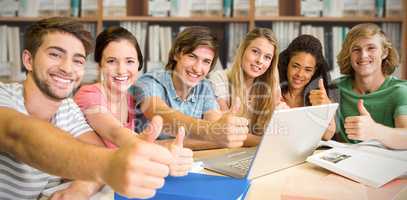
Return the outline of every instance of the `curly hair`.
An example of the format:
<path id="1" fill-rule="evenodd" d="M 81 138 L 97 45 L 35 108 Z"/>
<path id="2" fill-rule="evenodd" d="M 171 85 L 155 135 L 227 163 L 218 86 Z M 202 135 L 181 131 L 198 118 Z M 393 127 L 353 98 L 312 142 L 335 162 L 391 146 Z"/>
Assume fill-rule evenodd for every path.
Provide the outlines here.
<path id="1" fill-rule="evenodd" d="M 399 64 L 399 58 L 398 53 L 384 33 L 377 24 L 370 23 L 364 23 L 355 26 L 349 31 L 342 45 L 342 48 L 340 52 L 337 56 L 337 62 L 340 68 L 340 72 L 343 74 L 354 76 L 354 71 L 351 65 L 351 60 L 350 56 L 352 47 L 353 47 L 355 42 L 356 42 L 362 38 L 367 37 L 372 37 L 376 35 L 381 39 L 382 46 L 384 51 L 387 50 L 388 54 L 386 58 L 382 60 L 382 71 L 385 76 L 392 74 L 395 70 L 395 69 Z"/>
<path id="2" fill-rule="evenodd" d="M 298 53 L 303 52 L 310 54 L 315 58 L 316 62 L 316 70 L 310 80 L 305 87 L 314 80 L 319 77 L 322 77 L 326 88 L 328 87 L 328 80 L 330 80 L 330 75 L 329 77 L 328 71 L 332 69 L 328 64 L 323 55 L 323 49 L 321 43 L 318 39 L 313 36 L 309 35 L 300 35 L 292 41 L 286 49 L 280 53 L 278 67 L 280 78 L 280 83 L 284 83 L 288 81 L 287 73 L 288 69 L 288 65 L 292 57 Z M 283 92 L 288 88 L 282 88 Z"/>

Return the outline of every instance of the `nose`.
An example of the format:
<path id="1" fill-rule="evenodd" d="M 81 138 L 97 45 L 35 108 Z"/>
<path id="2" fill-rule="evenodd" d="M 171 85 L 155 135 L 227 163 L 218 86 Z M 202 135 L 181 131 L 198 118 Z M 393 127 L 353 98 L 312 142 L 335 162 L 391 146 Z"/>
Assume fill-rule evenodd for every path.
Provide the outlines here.
<path id="1" fill-rule="evenodd" d="M 262 55 L 258 55 L 256 58 L 256 64 L 262 64 L 264 60 L 264 57 Z"/>
<path id="2" fill-rule="evenodd" d="M 69 74 L 72 73 L 73 69 L 73 63 L 71 59 L 67 58 L 66 58 L 64 59 L 63 59 L 59 67 L 59 69 L 65 73 Z"/>
<path id="3" fill-rule="evenodd" d="M 368 54 L 367 50 L 362 49 L 360 54 L 362 58 L 369 56 L 368 55 Z"/>
<path id="4" fill-rule="evenodd" d="M 117 73 L 120 74 L 125 74 L 127 71 L 125 63 L 121 62 L 120 62 L 117 69 Z"/>
<path id="5" fill-rule="evenodd" d="M 298 77 L 302 77 L 304 75 L 305 71 L 306 70 L 299 68 L 301 69 L 297 69 L 295 73 L 296 76 Z"/>
<path id="6" fill-rule="evenodd" d="M 204 64 L 201 62 L 197 62 L 192 66 L 192 70 L 197 73 L 201 72 L 202 69 Z"/>

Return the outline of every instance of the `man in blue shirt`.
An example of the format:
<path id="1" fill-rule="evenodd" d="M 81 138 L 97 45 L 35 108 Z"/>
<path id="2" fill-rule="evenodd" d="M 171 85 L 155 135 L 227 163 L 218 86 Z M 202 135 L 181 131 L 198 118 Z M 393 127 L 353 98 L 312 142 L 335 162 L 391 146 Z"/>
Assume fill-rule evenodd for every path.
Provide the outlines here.
<path id="1" fill-rule="evenodd" d="M 164 127 L 163 132 L 167 135 L 174 136 L 178 127 L 184 126 L 189 136 L 185 145 L 194 148 L 207 148 L 216 146 L 227 147 L 241 147 L 248 134 L 248 120 L 237 116 L 233 110 L 237 111 L 240 108 L 236 107 L 229 113 L 221 115 L 209 82 L 204 78 L 213 68 L 218 55 L 218 46 L 216 37 L 212 34 L 208 28 L 202 27 L 190 27 L 179 33 L 169 54 L 169 60 L 164 70 L 147 73 L 140 77 L 136 85 L 129 90 L 136 96 L 136 103 L 144 116 L 136 117 L 136 128 L 138 132 L 146 126 L 146 119 L 150 120 L 155 115 L 159 115 L 163 117 L 164 121 Z"/>

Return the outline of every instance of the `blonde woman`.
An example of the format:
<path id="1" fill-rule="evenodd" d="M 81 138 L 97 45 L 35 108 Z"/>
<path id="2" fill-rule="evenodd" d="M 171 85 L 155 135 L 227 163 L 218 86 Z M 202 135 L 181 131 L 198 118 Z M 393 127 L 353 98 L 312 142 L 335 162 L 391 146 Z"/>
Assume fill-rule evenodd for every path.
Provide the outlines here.
<path id="1" fill-rule="evenodd" d="M 387 147 L 397 149 L 407 149 L 407 82 L 396 78 L 391 75 L 399 64 L 398 54 L 392 45 L 389 40 L 377 25 L 369 23 L 360 24 L 352 28 L 347 35 L 337 58 L 341 73 L 347 75 L 338 80 L 338 87 L 340 91 L 340 107 L 339 111 L 340 129 L 340 138 L 345 141 L 353 143 L 368 140 L 377 140 Z"/>
<path id="2" fill-rule="evenodd" d="M 274 110 L 280 99 L 278 73 L 277 67 L 279 50 L 278 49 L 277 41 L 273 32 L 267 28 L 256 28 L 249 32 L 241 43 L 236 53 L 233 64 L 229 70 L 223 71 L 216 71 L 210 75 L 210 80 L 212 84 L 217 101 L 222 111 L 230 110 L 230 106 L 240 102 L 240 114 L 249 119 L 249 127 L 250 133 L 245 142 L 245 146 L 253 146 L 258 144 L 271 117 Z"/>

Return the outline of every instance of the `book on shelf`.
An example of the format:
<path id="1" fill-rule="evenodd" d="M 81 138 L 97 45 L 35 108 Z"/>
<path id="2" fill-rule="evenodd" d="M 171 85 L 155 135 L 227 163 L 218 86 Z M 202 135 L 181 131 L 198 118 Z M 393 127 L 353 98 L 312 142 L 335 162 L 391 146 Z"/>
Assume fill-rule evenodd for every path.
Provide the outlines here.
<path id="1" fill-rule="evenodd" d="M 278 0 L 256 0 L 255 3 L 255 16 L 278 16 L 279 14 L 279 4 Z"/>
<path id="2" fill-rule="evenodd" d="M 386 148 L 378 142 L 373 140 L 374 141 L 368 141 L 357 144 L 344 144 L 331 141 L 327 142 L 326 145 L 334 148 L 309 156 L 306 161 L 324 168 L 343 176 L 371 187 L 378 188 L 391 181 L 400 177 L 405 177 L 407 174 L 407 151 L 399 150 L 391 150 Z"/>
<path id="3" fill-rule="evenodd" d="M 249 4 L 249 0 L 233 0 L 233 17 L 246 17 L 248 16 Z"/>
<path id="4" fill-rule="evenodd" d="M 81 17 L 95 17 L 97 16 L 98 0 L 81 0 L 81 4 L 80 13 Z"/>
<path id="5" fill-rule="evenodd" d="M 0 16 L 16 16 L 17 14 L 18 8 L 19 6 L 18 1 L 12 0 L 0 0 Z"/>
<path id="6" fill-rule="evenodd" d="M 103 16 L 127 16 L 127 7 L 126 5 L 127 1 L 125 0 L 103 0 Z"/>
<path id="7" fill-rule="evenodd" d="M 402 1 L 400 0 L 385 0 L 385 13 L 386 17 L 399 17 L 403 16 L 403 8 Z"/>

